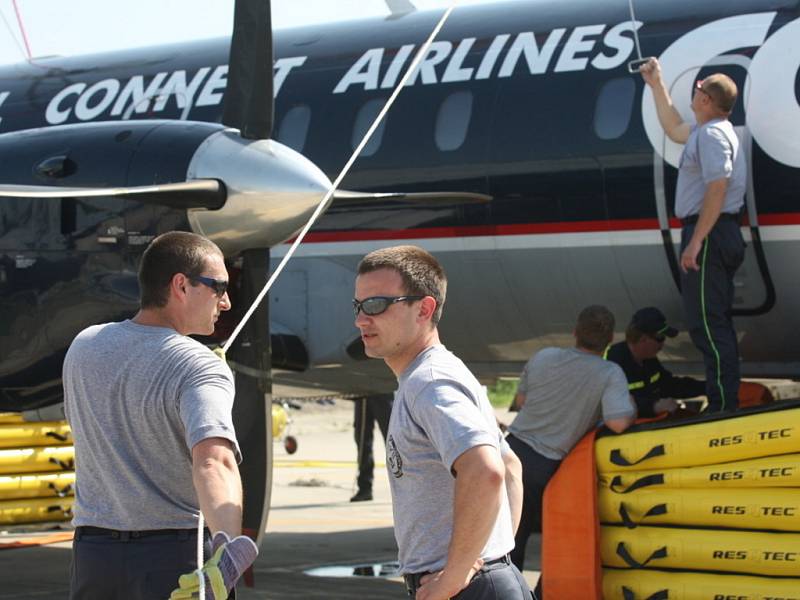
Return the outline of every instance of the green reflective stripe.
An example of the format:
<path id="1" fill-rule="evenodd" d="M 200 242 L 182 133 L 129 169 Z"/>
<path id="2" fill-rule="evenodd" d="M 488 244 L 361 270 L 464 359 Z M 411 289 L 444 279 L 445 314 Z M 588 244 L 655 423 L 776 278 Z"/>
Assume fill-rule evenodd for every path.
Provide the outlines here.
<path id="1" fill-rule="evenodd" d="M 607 356 L 611 346 L 610 345 L 606 347 L 603 353 L 602 358 L 605 360 L 607 360 Z"/>
<path id="2" fill-rule="evenodd" d="M 646 384 L 645 383 L 644 381 L 635 381 L 637 382 L 633 382 L 629 383 L 628 388 L 630 390 L 634 390 L 644 388 Z"/>
<path id="3" fill-rule="evenodd" d="M 705 332 L 710 346 L 714 354 L 716 363 L 716 383 L 721 395 L 722 405 L 720 410 L 725 410 L 726 406 L 726 401 L 724 391 L 721 382 L 721 360 L 717 349 L 713 341 L 708 323 L 705 299 L 705 277 L 707 258 L 708 244 L 708 236 L 703 243 L 703 256 L 701 264 L 701 309 Z"/>
<path id="4" fill-rule="evenodd" d="M 669 325 L 667 324 L 656 332 L 657 334 L 661 334 L 665 332 L 668 328 L 669 330 Z"/>
<path id="5" fill-rule="evenodd" d="M 652 375 L 650 379 L 650 383 L 654 383 L 658 381 L 660 378 L 662 373 L 658 372 L 653 375 Z"/>

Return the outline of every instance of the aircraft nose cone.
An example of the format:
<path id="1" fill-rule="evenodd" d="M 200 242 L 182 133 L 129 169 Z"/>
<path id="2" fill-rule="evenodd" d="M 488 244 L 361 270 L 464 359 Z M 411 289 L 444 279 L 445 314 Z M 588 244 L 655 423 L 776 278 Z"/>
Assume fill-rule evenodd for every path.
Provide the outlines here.
<path id="1" fill-rule="evenodd" d="M 218 179 L 226 185 L 227 199 L 223 207 L 217 210 L 193 209 L 188 212 L 191 229 L 213 240 L 228 257 L 246 249 L 272 247 L 292 237 L 306 223 L 331 184 L 326 175 L 303 155 L 273 140 L 248 140 L 241 138 L 235 130 L 224 130 L 210 136 L 197 150 L 188 168 L 187 179 Z"/>

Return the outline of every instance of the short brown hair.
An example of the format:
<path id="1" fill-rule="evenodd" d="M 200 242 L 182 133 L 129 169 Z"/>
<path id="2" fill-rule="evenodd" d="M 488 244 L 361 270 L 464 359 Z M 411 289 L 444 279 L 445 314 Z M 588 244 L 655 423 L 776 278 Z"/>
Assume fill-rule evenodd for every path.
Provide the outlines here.
<path id="1" fill-rule="evenodd" d="M 727 75 L 720 73 L 714 73 L 703 80 L 702 85 L 702 90 L 711 98 L 718 109 L 726 114 L 731 114 L 738 96 L 738 90 L 735 82 Z"/>
<path id="2" fill-rule="evenodd" d="M 409 295 L 420 295 L 433 297 L 437 305 L 432 317 L 432 324 L 437 325 L 441 318 L 444 303 L 446 298 L 447 280 L 444 270 L 436 258 L 421 248 L 409 244 L 376 250 L 366 255 L 358 265 L 357 274 L 361 275 L 381 269 L 393 269 L 401 276 L 405 293 Z"/>
<path id="3" fill-rule="evenodd" d="M 199 276 L 206 267 L 206 260 L 209 255 L 216 254 L 223 257 L 221 250 L 211 241 L 194 233 L 179 231 L 163 233 L 153 240 L 143 254 L 139 268 L 138 275 L 140 290 L 140 308 L 153 308 L 166 306 L 169 296 L 169 286 L 175 274 L 182 273 L 189 277 Z"/>
<path id="4" fill-rule="evenodd" d="M 612 313 L 605 306 L 593 305 L 584 308 L 579 315 L 575 329 L 577 345 L 593 352 L 602 352 L 609 344 L 613 338 L 615 319 Z"/>

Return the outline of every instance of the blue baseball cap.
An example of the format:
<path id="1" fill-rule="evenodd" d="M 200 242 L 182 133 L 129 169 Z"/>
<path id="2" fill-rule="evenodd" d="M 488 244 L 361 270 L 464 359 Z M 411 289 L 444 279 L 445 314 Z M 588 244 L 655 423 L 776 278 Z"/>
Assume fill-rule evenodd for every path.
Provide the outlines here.
<path id="1" fill-rule="evenodd" d="M 658 336 L 658 335 L 673 338 L 678 335 L 678 330 L 668 324 L 664 315 L 657 307 L 647 307 L 639 310 L 632 317 L 631 324 L 644 333 L 651 335 Z"/>

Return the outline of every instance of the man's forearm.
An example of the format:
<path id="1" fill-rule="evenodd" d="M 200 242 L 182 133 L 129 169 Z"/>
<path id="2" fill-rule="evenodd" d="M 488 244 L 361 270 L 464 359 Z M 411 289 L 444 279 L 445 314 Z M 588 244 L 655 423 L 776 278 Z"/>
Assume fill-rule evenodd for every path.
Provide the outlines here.
<path id="1" fill-rule="evenodd" d="M 496 464 L 459 470 L 455 481 L 453 530 L 445 570 L 460 575 L 466 575 L 473 566 L 487 542 L 492 531 L 500 510 L 502 494 L 505 490 L 504 485 L 504 469 L 498 457 Z M 496 453 L 494 448 L 486 446 L 491 452 Z"/>
<path id="2" fill-rule="evenodd" d="M 685 123 L 681 115 L 674 106 L 671 97 L 662 77 L 661 68 L 657 59 L 652 58 L 639 68 L 645 81 L 651 88 L 658 118 L 662 128 L 670 139 L 678 143 L 686 143 L 692 127 Z"/>
<path id="3" fill-rule="evenodd" d="M 724 203 L 727 186 L 727 180 L 723 179 L 711 182 L 707 185 L 700 212 L 692 235 L 691 242 L 701 243 L 707 236 L 719 218 Z"/>
<path id="4" fill-rule="evenodd" d="M 684 122 L 682 117 L 675 107 L 663 81 L 659 79 L 658 81 L 651 85 L 657 114 L 661 126 L 668 135 Z"/>
<path id="5" fill-rule="evenodd" d="M 194 461 L 193 470 L 193 480 L 200 506 L 209 528 L 213 532 L 223 531 L 233 538 L 241 534 L 242 511 L 242 488 L 238 469 L 233 459 L 228 460 L 210 457 Z"/>
<path id="6" fill-rule="evenodd" d="M 508 498 L 512 522 L 512 526 L 513 534 L 516 535 L 521 517 L 523 500 L 522 466 L 520 461 L 513 451 L 509 450 L 503 457 L 503 461 L 505 466 L 505 485 Z"/>

